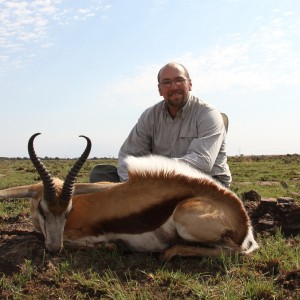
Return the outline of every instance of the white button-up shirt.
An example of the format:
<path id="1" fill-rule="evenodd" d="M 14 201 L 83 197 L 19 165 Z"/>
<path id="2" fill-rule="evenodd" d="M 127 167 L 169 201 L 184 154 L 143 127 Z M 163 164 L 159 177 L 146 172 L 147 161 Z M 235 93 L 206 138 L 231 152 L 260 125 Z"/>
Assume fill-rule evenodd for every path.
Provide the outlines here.
<path id="1" fill-rule="evenodd" d="M 121 181 L 127 181 L 128 177 L 126 164 L 124 160 L 128 155 L 139 156 L 144 156 L 150 154 L 154 154 L 183 160 L 192 166 L 217 179 L 226 186 L 230 186 L 231 176 L 227 161 L 225 146 L 226 131 L 221 113 L 217 109 L 194 96 L 190 95 L 189 100 L 173 119 L 166 108 L 164 100 L 145 110 L 132 130 L 119 151 L 118 162 L 118 173 Z"/>

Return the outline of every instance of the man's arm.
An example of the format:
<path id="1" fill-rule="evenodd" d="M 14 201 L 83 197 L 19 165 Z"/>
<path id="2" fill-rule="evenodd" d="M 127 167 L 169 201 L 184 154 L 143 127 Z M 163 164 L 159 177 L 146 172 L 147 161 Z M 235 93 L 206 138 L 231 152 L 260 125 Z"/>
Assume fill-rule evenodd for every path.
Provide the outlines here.
<path id="1" fill-rule="evenodd" d="M 125 162 L 125 158 L 129 155 L 138 156 L 142 156 L 147 155 L 151 153 L 151 137 L 149 133 L 149 129 L 146 120 L 146 116 L 145 111 L 139 119 L 137 123 L 132 130 L 120 149 L 118 157 L 118 174 L 121 181 L 128 181 L 128 175 L 127 166 Z"/>
<path id="2" fill-rule="evenodd" d="M 195 137 L 191 142 L 187 151 L 186 155 L 178 159 L 185 161 L 194 167 L 206 173 L 211 174 L 212 169 L 215 163 L 223 143 L 226 136 L 226 131 L 221 114 L 215 108 L 207 112 L 205 118 L 199 118 L 198 129 L 198 137 Z"/>

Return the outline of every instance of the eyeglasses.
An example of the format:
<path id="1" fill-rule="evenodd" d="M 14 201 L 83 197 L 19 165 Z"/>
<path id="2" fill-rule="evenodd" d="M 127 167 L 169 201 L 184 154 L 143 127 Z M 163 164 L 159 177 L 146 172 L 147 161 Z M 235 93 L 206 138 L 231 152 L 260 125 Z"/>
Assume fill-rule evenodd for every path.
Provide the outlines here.
<path id="1" fill-rule="evenodd" d="M 182 86 L 186 81 L 186 79 L 184 78 L 177 78 L 173 80 L 167 80 L 167 79 L 160 82 L 159 84 L 164 86 L 166 87 L 170 87 L 172 84 L 173 83 L 177 86 Z"/>

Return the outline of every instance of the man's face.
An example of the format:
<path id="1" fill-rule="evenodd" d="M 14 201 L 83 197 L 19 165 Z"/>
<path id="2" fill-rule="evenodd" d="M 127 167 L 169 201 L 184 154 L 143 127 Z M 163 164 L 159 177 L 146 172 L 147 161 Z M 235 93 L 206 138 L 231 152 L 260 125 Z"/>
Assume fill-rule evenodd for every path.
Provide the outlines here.
<path id="1" fill-rule="evenodd" d="M 189 91 L 191 91 L 192 85 L 191 80 L 187 78 L 183 68 L 179 65 L 170 65 L 165 67 L 160 71 L 158 88 L 161 96 L 165 99 L 167 106 L 171 109 L 176 109 L 178 110 L 185 105 L 188 100 L 189 95 Z"/>

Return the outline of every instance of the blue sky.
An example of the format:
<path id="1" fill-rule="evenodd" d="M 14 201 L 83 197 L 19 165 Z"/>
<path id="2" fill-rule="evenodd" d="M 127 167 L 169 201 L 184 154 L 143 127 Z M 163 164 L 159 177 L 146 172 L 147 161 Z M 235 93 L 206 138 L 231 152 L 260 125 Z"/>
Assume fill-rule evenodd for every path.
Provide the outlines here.
<path id="1" fill-rule="evenodd" d="M 170 61 L 180 62 L 188 68 L 193 82 L 193 94 L 228 114 L 230 121 L 227 143 L 228 155 L 294 154 L 300 152 L 299 128 L 300 124 L 300 1 L 296 0 L 181 0 L 68 0 L 0 1 L 0 96 L 1 102 L 0 129 L 1 137 L 0 157 L 27 157 L 27 141 L 32 134 L 38 132 L 43 134 L 36 138 L 36 151 L 40 157 L 78 157 L 85 146 L 85 141 L 77 136 L 82 134 L 90 137 L 94 145 L 90 157 L 117 157 L 119 148 L 142 112 L 148 107 L 161 100 L 157 90 L 156 76 L 160 67 Z"/>

